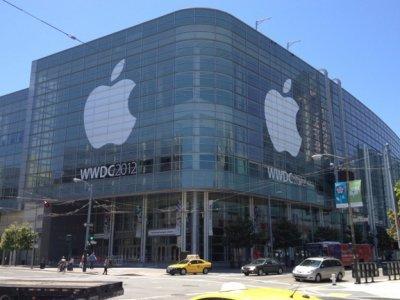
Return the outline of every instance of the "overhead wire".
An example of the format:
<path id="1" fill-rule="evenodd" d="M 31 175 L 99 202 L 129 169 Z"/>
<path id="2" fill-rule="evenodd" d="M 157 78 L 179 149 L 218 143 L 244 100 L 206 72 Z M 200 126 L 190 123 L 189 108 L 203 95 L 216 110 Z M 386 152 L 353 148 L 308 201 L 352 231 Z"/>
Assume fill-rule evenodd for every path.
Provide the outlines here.
<path id="1" fill-rule="evenodd" d="M 18 6 L 6 0 L 0 0 L 12 7 L 31 17 L 40 22 L 44 24 L 61 33 L 71 39 L 77 41 L 82 44 L 86 44 L 83 41 L 74 35 L 68 33 L 62 29 L 53 25 L 46 21 L 38 17 Z"/>

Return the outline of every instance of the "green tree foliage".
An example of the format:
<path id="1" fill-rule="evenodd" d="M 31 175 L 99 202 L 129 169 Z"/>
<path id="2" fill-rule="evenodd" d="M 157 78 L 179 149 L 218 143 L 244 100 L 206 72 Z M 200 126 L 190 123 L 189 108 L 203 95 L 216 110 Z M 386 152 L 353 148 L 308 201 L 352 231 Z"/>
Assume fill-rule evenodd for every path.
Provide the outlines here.
<path id="1" fill-rule="evenodd" d="M 320 226 L 322 227 L 318 227 L 314 233 L 314 239 L 316 242 L 329 241 L 339 241 L 340 235 L 340 233 L 338 229 L 327 226 Z"/>
<path id="2" fill-rule="evenodd" d="M 225 229 L 224 241 L 226 245 L 233 249 L 237 249 L 241 248 L 252 247 L 255 243 L 257 239 L 257 236 L 254 230 L 254 225 L 252 221 L 248 218 L 241 219 L 236 222 L 232 223 L 228 226 Z"/>
<path id="3" fill-rule="evenodd" d="M 383 253 L 388 250 L 392 250 L 394 246 L 394 239 L 391 237 L 389 235 L 385 229 L 385 228 L 381 226 L 377 226 L 376 230 L 377 232 L 377 246 L 379 253 Z"/>
<path id="4" fill-rule="evenodd" d="M 400 210 L 399 212 L 400 204 L 400 182 L 399 180 L 396 184 L 394 189 L 397 200 L 398 201 L 397 205 L 398 211 L 396 216 L 394 211 L 395 210 L 389 209 L 387 213 L 388 219 L 390 224 L 388 229 L 386 230 L 389 236 L 396 241 L 398 240 L 396 229 L 396 223 L 400 225 Z"/>
<path id="5" fill-rule="evenodd" d="M 294 247 L 302 245 L 301 234 L 299 230 L 298 231 L 298 226 L 285 219 L 281 219 L 273 226 L 274 248 L 279 249 L 286 249 L 290 247 Z"/>
<path id="6" fill-rule="evenodd" d="M 17 244 L 17 249 L 20 250 L 28 250 L 32 249 L 35 243 L 37 237 L 37 233 L 36 233 L 30 228 L 28 224 L 23 224 L 18 227 L 18 228 L 16 240 Z"/>
<path id="7" fill-rule="evenodd" d="M 17 250 L 27 250 L 32 249 L 36 239 L 37 235 L 27 224 L 20 224 L 22 225 L 14 224 L 10 224 L 4 231 L 1 238 L 0 248 L 4 250 L 10 251 Z"/>
<path id="8" fill-rule="evenodd" d="M 1 237 L 0 249 L 4 250 L 9 251 L 17 250 L 17 238 L 18 226 L 15 224 L 10 224 L 4 231 Z"/>

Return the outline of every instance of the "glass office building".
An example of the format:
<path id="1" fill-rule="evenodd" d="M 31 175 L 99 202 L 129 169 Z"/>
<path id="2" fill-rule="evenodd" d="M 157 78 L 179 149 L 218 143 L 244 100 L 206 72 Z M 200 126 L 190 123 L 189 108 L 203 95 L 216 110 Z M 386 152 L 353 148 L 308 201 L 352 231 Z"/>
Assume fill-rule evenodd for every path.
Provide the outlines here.
<path id="1" fill-rule="evenodd" d="M 303 242 L 312 241 L 315 229 L 320 226 L 332 226 L 340 229 L 343 225 L 341 214 L 334 209 L 333 188 L 335 177 L 343 175 L 329 167 L 331 161 L 340 165 L 340 159 L 313 161 L 312 154 L 325 153 L 351 157 L 353 178 L 363 179 L 364 208 L 358 210 L 356 214 L 374 217 L 370 221 L 377 225 L 386 223 L 385 211 L 390 205 L 390 181 L 399 178 L 400 140 L 392 130 L 372 112 L 340 86 L 340 82 L 330 80 L 326 71 L 315 69 L 276 43 L 234 17 L 222 11 L 196 8 L 181 10 L 38 60 L 32 63 L 31 82 L 27 99 L 25 153 L 21 166 L 19 192 L 21 196 L 47 199 L 52 205 L 45 210 L 41 240 L 41 256 L 56 260 L 66 249 L 65 234 L 72 234 L 74 256 L 82 253 L 88 198 L 92 188 L 94 201 L 92 211 L 93 235 L 98 243 L 93 247 L 99 256 L 112 255 L 122 262 L 162 263 L 177 260 L 181 252 L 192 252 L 217 262 L 228 262 L 230 254 L 224 243 L 224 229 L 245 218 L 252 219 L 256 232 L 265 232 L 266 240 L 254 247 L 265 254 L 271 249 L 269 230 L 279 219 L 286 218 L 298 226 Z"/>

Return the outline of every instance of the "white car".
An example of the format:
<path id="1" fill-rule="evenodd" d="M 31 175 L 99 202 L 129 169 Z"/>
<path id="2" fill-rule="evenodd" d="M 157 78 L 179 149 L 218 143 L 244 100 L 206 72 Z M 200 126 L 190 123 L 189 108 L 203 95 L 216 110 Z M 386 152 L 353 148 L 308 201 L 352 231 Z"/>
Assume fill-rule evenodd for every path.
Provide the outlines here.
<path id="1" fill-rule="evenodd" d="M 345 274 L 345 270 L 342 264 L 338 259 L 330 257 L 313 257 L 305 260 L 293 269 L 292 274 L 296 281 L 305 280 L 313 280 L 311 281 L 319 282 L 324 279 L 330 279 L 334 273 L 337 281 L 341 281 Z"/>

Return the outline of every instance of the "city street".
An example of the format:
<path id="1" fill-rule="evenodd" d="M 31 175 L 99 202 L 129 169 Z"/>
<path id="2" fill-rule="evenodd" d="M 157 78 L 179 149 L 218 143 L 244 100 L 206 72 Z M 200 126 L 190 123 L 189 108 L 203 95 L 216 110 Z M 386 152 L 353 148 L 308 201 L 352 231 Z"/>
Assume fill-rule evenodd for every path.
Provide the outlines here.
<path id="1" fill-rule="evenodd" d="M 400 299 L 400 295 L 394 292 L 400 290 L 400 280 L 394 281 L 388 281 L 386 277 L 380 277 L 374 283 L 355 285 L 350 273 L 346 273 L 346 280 L 334 286 L 329 282 L 323 282 L 318 284 L 310 282 L 296 282 L 290 274 L 258 276 L 252 276 L 246 277 L 239 273 L 234 273 L 221 270 L 214 271 L 207 275 L 190 275 L 182 276 L 178 275 L 172 276 L 165 274 L 164 269 L 154 268 L 113 268 L 109 270 L 109 276 L 101 275 L 103 269 L 99 268 L 91 270 L 85 274 L 80 269 L 76 269 L 72 272 L 60 273 L 54 268 L 48 268 L 43 270 L 20 267 L 0 267 L 0 281 L 6 279 L 18 279 L 57 280 L 102 281 L 123 281 L 124 295 L 113 299 L 187 299 L 204 292 L 218 291 L 224 282 L 238 282 L 243 284 L 247 287 L 272 287 L 290 289 L 296 289 L 326 299 L 332 298 L 353 299 Z"/>

